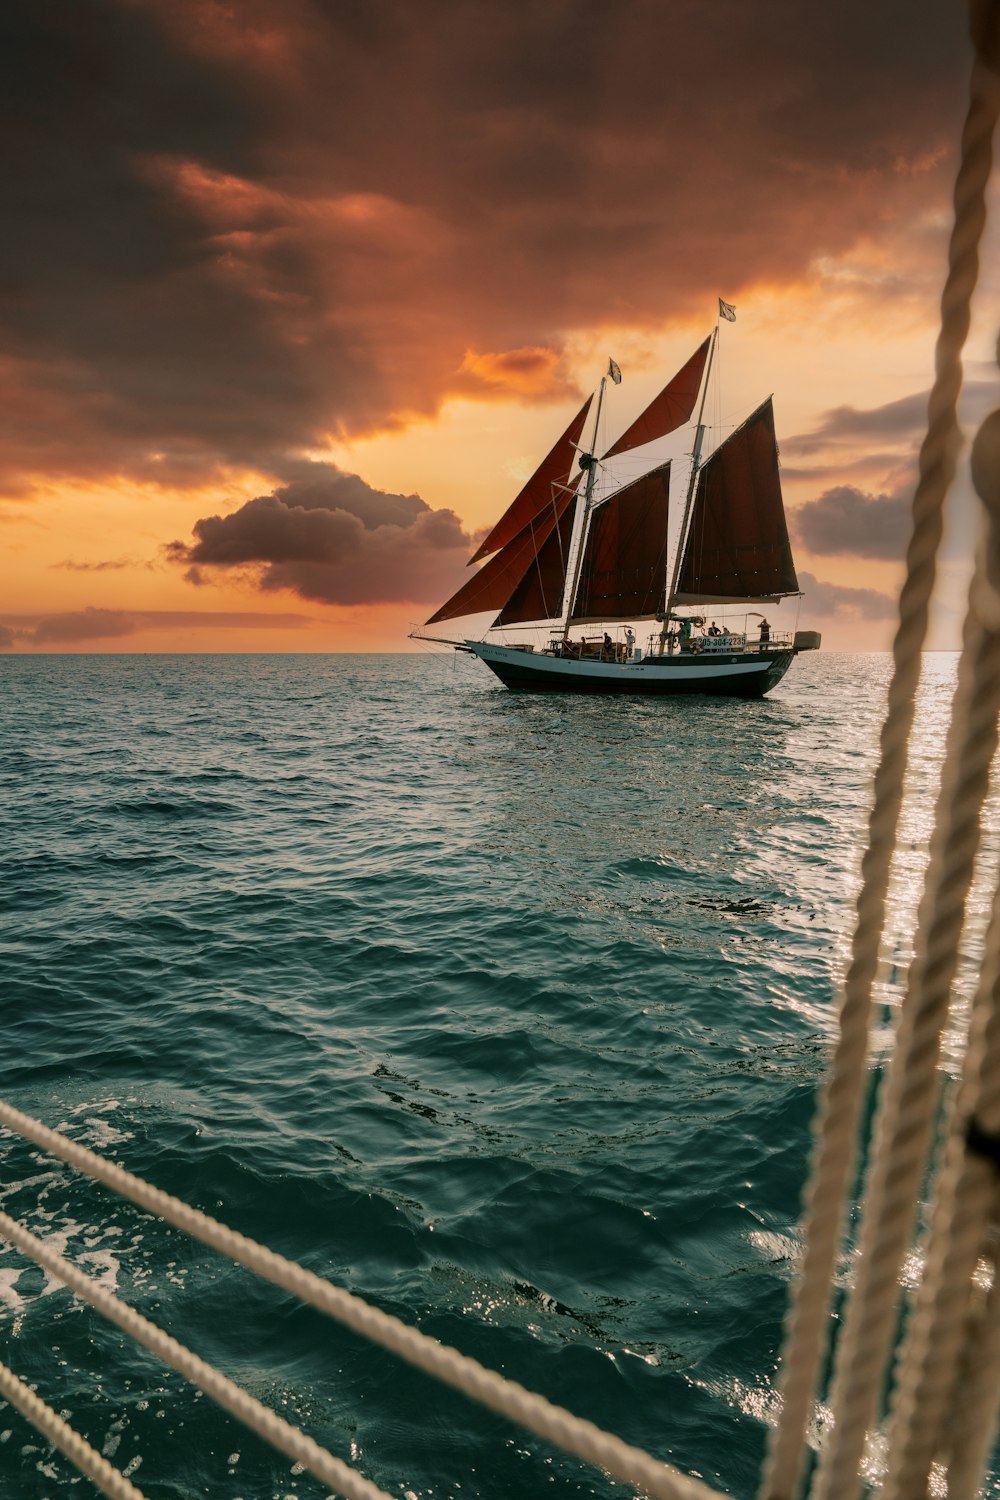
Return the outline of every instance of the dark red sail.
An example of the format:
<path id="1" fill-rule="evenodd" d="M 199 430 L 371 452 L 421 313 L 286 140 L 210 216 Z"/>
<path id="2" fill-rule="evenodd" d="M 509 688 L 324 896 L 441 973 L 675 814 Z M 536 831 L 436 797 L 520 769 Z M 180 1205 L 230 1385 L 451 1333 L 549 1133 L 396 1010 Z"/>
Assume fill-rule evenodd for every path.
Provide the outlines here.
<path id="1" fill-rule="evenodd" d="M 732 601 L 770 601 L 799 592 L 788 536 L 781 491 L 772 405 L 770 397 L 706 462 L 699 474 L 691 521 L 677 584 L 676 603 L 724 603 Z"/>
<path id="2" fill-rule="evenodd" d="M 669 434 L 690 420 L 698 396 L 710 343 L 709 337 L 696 351 L 684 366 L 606 453 L 606 458 Z"/>
<path id="3" fill-rule="evenodd" d="M 493 528 L 469 562 L 474 563 L 505 546 L 535 517 L 551 506 L 554 486 L 566 483 L 573 475 L 577 450 L 592 397 L 591 395 L 547 456 Z"/>
<path id="4" fill-rule="evenodd" d="M 543 514 L 535 517 L 499 552 L 491 558 L 443 605 L 426 621 L 428 625 L 456 617 L 503 608 L 530 569 L 534 569 L 537 556 L 574 498 L 572 493 L 567 490 L 559 493 Z"/>
<path id="5" fill-rule="evenodd" d="M 662 610 L 665 590 L 670 463 L 664 464 L 622 489 L 592 513 L 571 621 L 606 621 L 654 616 Z"/>
<path id="6" fill-rule="evenodd" d="M 559 521 L 539 549 L 534 561 L 493 623 L 495 627 L 557 618 L 561 613 L 566 576 L 567 563 L 575 513 L 573 506 L 567 505 Z"/>

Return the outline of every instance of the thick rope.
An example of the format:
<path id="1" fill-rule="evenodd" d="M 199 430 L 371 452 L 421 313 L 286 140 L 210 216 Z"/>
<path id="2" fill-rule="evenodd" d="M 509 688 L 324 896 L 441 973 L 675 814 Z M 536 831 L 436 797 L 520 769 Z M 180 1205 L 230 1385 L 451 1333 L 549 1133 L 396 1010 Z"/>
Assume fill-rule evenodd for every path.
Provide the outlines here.
<path id="1" fill-rule="evenodd" d="M 1000 886 L 995 891 L 980 976 L 970 1018 L 970 1033 L 961 1082 L 951 1113 L 949 1137 L 939 1172 L 927 1241 L 925 1270 L 898 1364 L 883 1500 L 902 1500 L 926 1488 L 934 1456 L 949 1448 L 954 1425 L 945 1421 L 966 1343 L 973 1335 L 976 1305 L 983 1299 L 973 1280 L 980 1257 L 988 1252 L 998 1193 L 998 1165 L 975 1149 L 975 1139 L 1000 1138 Z M 971 476 L 988 513 L 989 525 L 970 595 L 970 610 L 984 630 L 1000 631 L 1000 412 L 984 422 L 973 447 Z"/>
<path id="2" fill-rule="evenodd" d="M 995 1253 L 992 1266 L 993 1283 L 985 1298 L 985 1306 L 969 1348 L 968 1359 L 954 1413 L 953 1451 L 947 1470 L 948 1500 L 976 1500 L 996 1437 L 1000 1407 L 1000 1289 Z"/>
<path id="3" fill-rule="evenodd" d="M 992 138 L 997 116 L 996 83 L 982 63 L 979 37 L 970 85 L 970 98 L 954 195 L 955 221 L 949 247 L 949 270 L 941 302 L 941 326 L 936 349 L 936 376 L 928 403 L 928 429 L 921 448 L 906 577 L 900 597 L 900 619 L 893 646 L 894 662 L 863 861 L 851 961 L 844 979 L 838 1039 L 815 1128 L 816 1138 L 803 1216 L 804 1253 L 787 1320 L 778 1387 L 782 1413 L 771 1435 L 760 1488 L 761 1500 L 792 1500 L 798 1489 L 806 1450 L 805 1439 L 827 1341 L 838 1248 L 843 1238 L 847 1199 L 857 1160 L 856 1140 L 867 1074 L 866 1055 L 872 992 L 884 925 L 887 891 L 901 805 L 916 691 L 942 529 L 943 503 L 954 474 L 960 437 L 956 408 L 962 380 L 961 355 L 969 329 L 971 296 L 978 278 L 978 250 L 985 220 L 985 193 L 992 166 Z"/>
<path id="4" fill-rule="evenodd" d="M 5 1365 L 0 1362 L 0 1395 L 14 1406 L 47 1441 L 62 1452 L 79 1471 L 88 1477 L 99 1491 L 111 1500 L 145 1500 L 144 1494 L 60 1417 Z"/>
<path id="5" fill-rule="evenodd" d="M 949 1138 L 938 1178 L 926 1247 L 925 1269 L 898 1365 L 883 1500 L 901 1500 L 927 1489 L 932 1462 L 951 1445 L 945 1417 L 956 1385 L 963 1352 L 981 1293 L 974 1280 L 981 1256 L 985 1253 L 997 1202 L 997 1167 L 966 1144 L 970 1120 L 988 1134 L 1000 1131 L 1000 895 L 998 891 L 988 934 L 983 978 L 974 1004 L 972 1033 L 966 1057 L 962 1084 L 956 1095 Z"/>
<path id="6" fill-rule="evenodd" d="M 579 1457 L 658 1500 L 718 1500 L 713 1489 L 494 1372 L 330 1282 L 244 1236 L 0 1101 L 0 1123 L 92 1178 L 366 1338 L 574 1456 Z"/>
<path id="7" fill-rule="evenodd" d="M 0 1234 L 94 1308 L 270 1444 L 309 1471 L 348 1500 L 391 1500 L 388 1495 L 239 1387 L 41 1241 L 10 1216 L 0 1210 Z"/>
<path id="8" fill-rule="evenodd" d="M 917 952 L 910 971 L 891 1058 L 874 1127 L 874 1144 L 865 1195 L 855 1286 L 849 1300 L 837 1349 L 832 1394 L 833 1432 L 821 1458 L 813 1488 L 814 1500 L 852 1500 L 860 1483 L 858 1472 L 867 1430 L 875 1422 L 893 1336 L 900 1292 L 899 1273 L 912 1236 L 921 1183 L 934 1128 L 939 1082 L 937 1069 L 940 1035 L 946 1019 L 964 911 L 980 837 L 980 818 L 997 741 L 997 713 L 1000 708 L 1000 637 L 983 631 L 977 621 L 967 619 L 965 644 L 946 747 L 943 778 L 918 924 Z"/>

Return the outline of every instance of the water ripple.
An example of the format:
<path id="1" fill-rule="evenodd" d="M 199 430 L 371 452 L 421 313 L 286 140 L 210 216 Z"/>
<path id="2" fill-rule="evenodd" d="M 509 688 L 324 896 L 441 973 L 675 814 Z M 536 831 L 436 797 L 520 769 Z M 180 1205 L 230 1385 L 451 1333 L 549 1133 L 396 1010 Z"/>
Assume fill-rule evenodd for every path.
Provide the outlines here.
<path id="1" fill-rule="evenodd" d="M 751 1495 L 767 1424 L 810 1124 L 845 949 L 889 658 L 803 657 L 773 697 L 760 703 L 548 701 L 505 693 L 474 663 L 409 657 L 3 658 L 0 730 L 5 1091 L 13 1102 L 364 1296 L 737 1495 Z M 5 1135 L 0 1200 L 88 1269 L 393 1492 L 429 1496 L 613 1496 L 616 1487 L 466 1404 Z M 157 1496 L 321 1493 L 10 1251 L 0 1253 L 0 1315 L 12 1364 Z M 919 892 L 955 659 L 928 657 L 889 928 L 895 959 L 880 980 L 879 1000 L 897 1005 Z M 3 1489 L 52 1497 L 76 1494 L 70 1470 L 3 1412 L 0 1459 Z M 986 913 L 976 888 L 969 953 Z"/>

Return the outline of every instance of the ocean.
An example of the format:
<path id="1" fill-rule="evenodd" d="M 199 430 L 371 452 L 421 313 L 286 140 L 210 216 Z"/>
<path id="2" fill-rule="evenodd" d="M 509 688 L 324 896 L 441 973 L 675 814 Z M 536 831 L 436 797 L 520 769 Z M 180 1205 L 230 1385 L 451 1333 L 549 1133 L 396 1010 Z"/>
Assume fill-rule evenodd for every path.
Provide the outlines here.
<path id="1" fill-rule="evenodd" d="M 817 653 L 801 657 L 769 699 L 754 701 L 535 697 L 507 693 L 480 664 L 458 655 L 10 656 L 0 660 L 3 1097 L 20 1108 L 409 1322 L 743 1500 L 751 1499 L 766 1437 L 814 1105 L 833 1031 L 836 983 L 847 949 L 890 657 Z M 2 1207 L 389 1492 L 413 1500 L 614 1497 L 623 1487 L 475 1407 L 5 1133 L 0 1138 Z M 9 1249 L 0 1251 L 1 1356 L 154 1499 L 320 1497 L 324 1491 Z M 872 1068 L 882 1065 L 907 963 L 957 658 L 927 655 L 880 997 L 887 1022 Z M 58 1500 L 90 1489 L 9 1407 L 0 1411 L 0 1494 Z M 977 886 L 959 988 L 968 993 L 987 897 Z"/>

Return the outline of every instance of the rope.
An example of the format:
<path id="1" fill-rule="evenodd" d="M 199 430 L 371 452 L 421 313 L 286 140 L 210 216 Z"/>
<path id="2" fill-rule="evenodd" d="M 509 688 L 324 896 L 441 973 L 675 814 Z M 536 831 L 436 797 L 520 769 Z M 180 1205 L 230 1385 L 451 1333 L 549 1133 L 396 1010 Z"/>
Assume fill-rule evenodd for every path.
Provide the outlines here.
<path id="1" fill-rule="evenodd" d="M 997 740 L 997 712 L 1000 705 L 1000 636 L 984 633 L 976 620 L 969 620 L 960 668 L 924 892 L 918 919 L 918 951 L 909 975 L 892 1056 L 874 1128 L 874 1145 L 863 1209 L 856 1285 L 849 1300 L 837 1352 L 832 1394 L 834 1432 L 821 1458 L 813 1493 L 816 1500 L 849 1500 L 855 1492 L 867 1428 L 874 1423 L 890 1353 L 899 1296 L 899 1272 L 912 1235 L 921 1182 L 932 1137 L 939 1084 L 937 1069 L 940 1033 L 946 1018 L 964 910 L 980 836 L 980 817 Z"/>
<path id="2" fill-rule="evenodd" d="M 269 1443 L 300 1464 L 348 1500 L 390 1500 L 389 1496 L 246 1392 L 38 1239 L 10 1216 L 0 1210 L 0 1234 L 113 1323 Z"/>
<path id="3" fill-rule="evenodd" d="M 987 1255 L 997 1210 L 997 1164 L 976 1148 L 969 1122 L 975 1122 L 975 1133 L 988 1140 L 1000 1133 L 1000 887 L 995 891 L 979 984 L 974 998 L 961 1086 L 956 1096 L 927 1239 L 926 1267 L 898 1367 L 884 1500 L 899 1500 L 926 1487 L 934 1456 L 949 1447 L 946 1412 L 976 1325 L 975 1306 L 981 1299 L 973 1280 L 980 1256 Z M 1000 412 L 985 421 L 973 446 L 973 482 L 989 514 L 991 522 L 970 594 L 970 614 L 978 616 L 983 631 L 1000 628 Z"/>
<path id="4" fill-rule="evenodd" d="M 996 1254 L 992 1266 L 994 1281 L 989 1293 L 977 1336 L 970 1345 L 968 1366 L 961 1387 L 961 1400 L 955 1412 L 954 1449 L 948 1472 L 948 1500 L 975 1500 L 996 1437 L 1000 1399 L 1000 1289 L 997 1284 Z"/>
<path id="5" fill-rule="evenodd" d="M 498 1374 L 326 1280 L 235 1231 L 0 1101 L 0 1123 L 39 1147 L 275 1285 L 474 1400 L 517 1423 L 566 1452 L 591 1463 L 656 1500 L 718 1500 L 710 1487 Z"/>
<path id="6" fill-rule="evenodd" d="M 872 992 L 883 930 L 890 869 L 895 847 L 920 663 L 942 529 L 942 505 L 954 474 L 959 440 L 957 405 L 962 379 L 961 354 L 969 329 L 971 297 L 978 277 L 978 249 L 985 220 L 985 193 L 992 165 L 992 138 L 997 116 L 996 86 L 982 61 L 984 28 L 979 26 L 955 197 L 955 222 L 949 245 L 949 268 L 941 303 L 941 325 L 936 348 L 936 376 L 928 402 L 928 429 L 921 447 L 906 576 L 900 599 L 900 619 L 893 645 L 894 666 L 875 777 L 851 958 L 842 989 L 839 1036 L 815 1127 L 815 1142 L 803 1213 L 804 1254 L 787 1319 L 778 1389 L 782 1415 L 771 1435 L 760 1488 L 761 1500 L 789 1500 L 798 1490 L 805 1453 L 805 1439 L 827 1337 L 837 1255 L 844 1231 L 847 1196 L 857 1160 L 856 1140 L 867 1073 L 866 1054 Z"/>
<path id="7" fill-rule="evenodd" d="M 983 975 L 974 1004 L 972 1031 L 936 1191 L 926 1247 L 926 1266 L 898 1366 L 883 1500 L 900 1500 L 926 1489 L 933 1459 L 948 1447 L 946 1417 L 978 1291 L 974 1279 L 980 1257 L 985 1253 L 997 1196 L 996 1167 L 967 1146 L 967 1121 L 974 1119 L 990 1133 L 1000 1127 L 1000 897 L 998 891 L 987 938 Z"/>
<path id="8" fill-rule="evenodd" d="M 79 1434 L 62 1419 L 4 1364 L 0 1363 L 0 1395 L 24 1415 L 28 1422 L 51 1444 L 60 1450 L 75 1467 L 89 1478 L 100 1492 L 111 1500 L 145 1500 L 143 1493 L 101 1455 Z"/>

